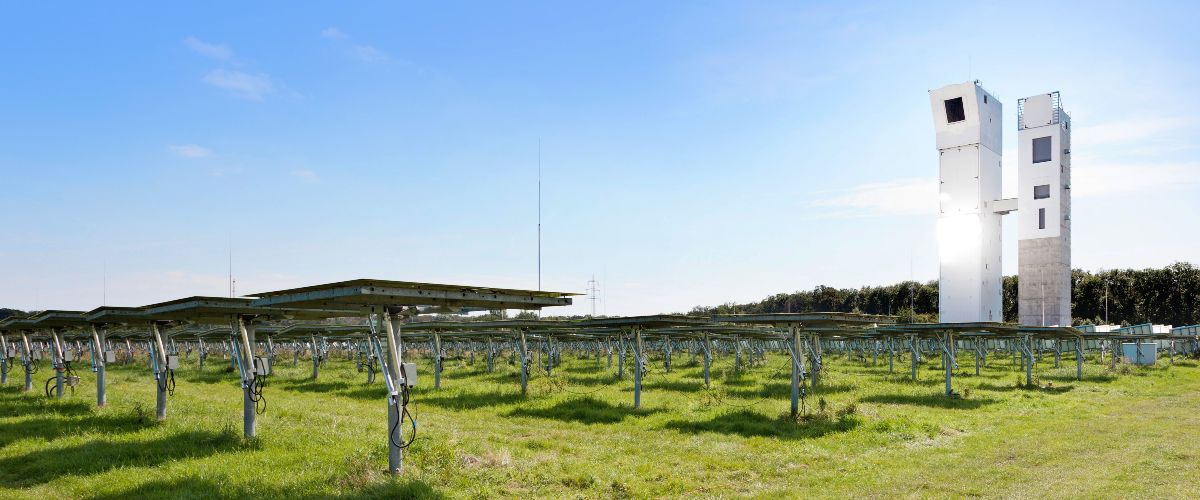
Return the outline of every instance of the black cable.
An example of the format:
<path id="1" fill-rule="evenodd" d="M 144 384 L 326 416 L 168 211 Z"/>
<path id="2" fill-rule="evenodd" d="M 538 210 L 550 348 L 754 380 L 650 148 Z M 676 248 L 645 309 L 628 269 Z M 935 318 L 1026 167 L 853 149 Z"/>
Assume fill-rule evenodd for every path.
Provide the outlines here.
<path id="1" fill-rule="evenodd" d="M 254 405 L 256 415 L 264 415 L 267 408 L 267 403 L 263 391 L 265 384 L 265 376 L 256 376 L 254 380 L 249 388 L 250 392 L 250 398 Z"/>
<path id="2" fill-rule="evenodd" d="M 406 385 L 402 385 L 400 392 L 401 399 L 395 403 L 398 405 L 396 410 L 397 418 L 393 423 L 389 430 L 389 440 L 391 445 L 403 450 L 409 447 L 415 441 L 417 433 L 417 428 L 415 420 L 412 416 L 408 409 L 409 397 L 409 390 Z M 412 427 L 412 432 L 410 438 L 406 441 L 402 443 L 397 443 L 394 436 L 401 422 L 406 416 L 409 420 Z"/>

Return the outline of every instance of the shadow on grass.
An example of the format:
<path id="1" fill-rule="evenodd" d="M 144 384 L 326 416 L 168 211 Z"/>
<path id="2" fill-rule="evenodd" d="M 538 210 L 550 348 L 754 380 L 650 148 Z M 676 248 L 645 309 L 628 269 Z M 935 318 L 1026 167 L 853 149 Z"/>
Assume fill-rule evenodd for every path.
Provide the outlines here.
<path id="1" fill-rule="evenodd" d="M 990 398 L 981 398 L 961 399 L 948 397 L 942 394 L 915 395 L 905 394 L 884 394 L 868 396 L 858 400 L 865 403 L 894 404 L 953 409 L 976 409 L 997 401 Z"/>
<path id="2" fill-rule="evenodd" d="M 339 498 L 364 498 L 393 499 L 397 498 L 410 499 L 436 499 L 447 498 L 444 494 L 437 491 L 428 483 L 418 480 L 411 480 L 403 481 L 395 479 L 374 484 L 358 490 L 343 491 Z"/>
<path id="3" fill-rule="evenodd" d="M 47 398 L 36 390 L 27 394 L 20 392 L 20 387 L 5 387 L 0 390 L 0 417 L 18 417 L 28 415 L 36 415 L 41 416 L 50 415 L 69 416 L 89 414 L 94 406 L 92 403 L 78 400 L 55 400 Z"/>
<path id="4" fill-rule="evenodd" d="M 651 380 L 643 382 L 643 390 L 664 390 L 690 393 L 704 389 L 704 383 L 702 378 L 695 380 Z"/>
<path id="5" fill-rule="evenodd" d="M 237 449 L 242 441 L 236 432 L 190 431 L 148 441 L 117 441 L 95 440 L 82 444 L 63 448 L 43 449 L 22 455 L 0 459 L 0 486 L 20 488 L 46 483 L 68 476 L 91 475 L 122 467 L 152 467 L 178 460 L 202 457 Z"/>
<path id="6" fill-rule="evenodd" d="M 252 492 L 247 489 L 226 484 L 222 486 L 216 482 L 194 477 L 171 480 L 157 480 L 141 483 L 129 489 L 94 496 L 90 498 L 109 500 L 173 498 L 180 499 L 237 498 L 251 498 L 257 495 L 261 497 L 264 492 L 258 491 Z M 285 496 L 286 492 L 282 491 L 271 491 L 266 493 L 271 496 Z"/>
<path id="7" fill-rule="evenodd" d="M 375 383 L 369 384 L 363 382 L 333 381 L 324 382 L 311 380 L 294 380 L 278 381 L 274 385 L 280 389 L 299 392 L 328 394 L 359 399 L 380 399 L 386 397 L 387 392 L 382 380 L 382 376 L 378 376 Z M 269 382 L 267 388 L 273 386 Z"/>
<path id="8" fill-rule="evenodd" d="M 621 382 L 614 374 L 607 372 L 600 372 L 591 377 L 581 376 L 571 376 L 565 377 L 567 384 L 581 386 L 595 386 L 615 384 Z M 632 374 L 626 373 L 626 379 L 632 384 Z M 553 376 L 558 377 L 559 375 Z M 544 371 L 542 375 L 544 376 Z"/>
<path id="9" fill-rule="evenodd" d="M 139 417 L 133 413 L 113 415 L 109 414 L 94 414 L 80 418 L 43 417 L 10 423 L 0 424 L 0 450 L 19 439 L 37 439 L 52 440 L 90 432 L 98 432 L 113 434 L 137 431 L 147 426 L 145 416 Z"/>
<path id="10" fill-rule="evenodd" d="M 301 488 L 274 488 L 263 491 L 261 487 L 253 489 L 215 482 L 197 477 L 187 477 L 181 479 L 148 481 L 124 490 L 90 497 L 102 500 L 149 499 L 171 498 L 182 499 L 235 498 L 275 497 L 306 498 L 313 497 L 313 493 L 305 491 Z M 438 499 L 446 497 L 424 481 L 387 478 L 365 486 L 343 489 L 336 498 L 394 498 L 417 499 Z"/>
<path id="11" fill-rule="evenodd" d="M 590 363 L 585 366 L 575 365 L 564 367 L 556 367 L 556 371 L 563 371 L 568 373 L 585 374 L 602 374 L 606 373 L 608 369 L 603 359 L 601 362 L 594 364 Z"/>
<path id="12" fill-rule="evenodd" d="M 1074 390 L 1074 385 L 1043 387 L 1036 385 L 1032 385 L 1028 386 L 1023 384 L 1019 385 L 1001 385 L 986 383 L 977 386 L 978 389 L 983 390 L 1002 392 L 1020 391 L 1039 392 L 1051 394 L 1061 394 Z"/>
<path id="13" fill-rule="evenodd" d="M 675 420 L 665 423 L 664 428 L 690 433 L 700 433 L 707 432 L 739 435 L 745 437 L 773 437 L 785 439 L 807 439 L 820 437 L 832 433 L 849 431 L 860 425 L 860 420 L 852 415 L 835 417 L 823 416 L 815 416 L 808 419 L 799 421 L 784 417 L 773 418 L 747 409 L 723 414 L 706 421 L 699 422 L 683 420 Z"/>
<path id="14" fill-rule="evenodd" d="M 549 408 L 518 408 L 508 413 L 507 416 L 544 418 L 569 422 L 578 422 L 588 424 L 607 424 L 618 423 L 631 416 L 644 416 L 656 413 L 661 410 L 637 409 L 622 405 L 616 405 L 590 397 L 563 401 Z"/>
<path id="15" fill-rule="evenodd" d="M 790 397 L 791 391 L 791 382 L 768 382 L 757 388 L 732 390 L 727 391 L 730 395 L 745 398 Z M 811 396 L 832 394 L 850 392 L 855 390 L 856 386 L 849 384 L 823 384 L 819 382 L 815 388 L 807 386 L 803 381 L 800 386 L 806 388 L 807 393 Z"/>
<path id="16" fill-rule="evenodd" d="M 232 369 L 227 364 L 223 364 L 218 367 L 208 366 L 202 371 L 195 369 L 184 371 L 176 371 L 176 378 L 182 379 L 181 381 L 189 383 L 201 383 L 208 384 L 229 383 L 238 384 L 240 377 L 236 370 Z M 148 378 L 153 377 L 147 370 L 146 377 Z"/>
<path id="17" fill-rule="evenodd" d="M 458 410 L 466 410 L 513 404 L 525 399 L 520 393 L 461 393 L 450 396 L 419 397 L 413 401 L 417 404 L 428 404 L 447 409 Z"/>

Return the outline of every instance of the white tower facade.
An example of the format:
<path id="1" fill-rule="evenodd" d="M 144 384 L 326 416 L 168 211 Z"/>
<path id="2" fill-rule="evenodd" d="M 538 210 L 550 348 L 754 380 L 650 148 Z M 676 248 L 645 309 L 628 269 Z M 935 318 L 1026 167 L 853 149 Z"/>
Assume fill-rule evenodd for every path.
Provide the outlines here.
<path id="1" fill-rule="evenodd" d="M 1071 325 L 1071 275 L 1070 116 L 1062 110 L 1059 92 L 1026 97 L 1018 101 L 1018 253 L 1018 295 L 1018 314 L 1020 324 L 1038 326 Z"/>
<path id="2" fill-rule="evenodd" d="M 1014 208 L 1000 201 L 1002 189 L 1002 104 L 975 81 L 946 86 L 930 92 L 939 160 L 939 215 L 937 226 L 939 257 L 939 313 L 941 322 L 1002 321 L 1001 215 Z"/>

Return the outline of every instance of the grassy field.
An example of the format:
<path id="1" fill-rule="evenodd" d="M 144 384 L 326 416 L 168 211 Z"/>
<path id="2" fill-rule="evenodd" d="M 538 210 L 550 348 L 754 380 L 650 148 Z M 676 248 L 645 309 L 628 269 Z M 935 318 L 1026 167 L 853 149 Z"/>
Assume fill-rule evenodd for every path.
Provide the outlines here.
<path id="1" fill-rule="evenodd" d="M 0 498 L 284 496 L 545 497 L 780 496 L 908 496 L 1195 497 L 1200 495 L 1200 453 L 1194 433 L 1200 426 L 1200 368 L 1190 359 L 1143 368 L 1120 367 L 1115 374 L 1089 358 L 1084 381 L 1075 381 L 1073 360 L 1054 370 L 1048 356 L 1035 368 L 1039 387 L 1026 389 L 1010 359 L 997 355 L 978 377 L 968 352 L 961 356 L 955 387 L 962 399 L 945 398 L 936 357 L 922 367 L 918 383 L 907 380 L 905 363 L 889 376 L 885 363 L 875 366 L 839 355 L 828 357 L 823 386 L 807 395 L 802 419 L 788 419 L 789 377 L 784 356 L 769 354 L 766 362 L 734 376 L 729 355 L 716 360 L 712 390 L 703 389 L 700 367 L 678 352 L 669 374 L 655 358 L 645 384 L 642 410 L 632 410 L 632 380 L 618 381 L 602 361 L 565 354 L 553 377 L 535 373 L 528 396 L 520 396 L 516 367 L 498 362 L 496 374 L 485 374 L 483 361 L 448 360 L 441 390 L 434 390 L 428 362 L 412 401 L 420 435 L 407 456 L 404 477 L 386 476 L 385 406 L 381 381 L 369 386 L 349 361 L 329 361 L 316 382 L 309 379 L 312 365 L 282 357 L 266 389 L 268 412 L 260 418 L 258 440 L 241 439 L 241 393 L 234 375 L 215 359 L 200 373 L 192 356 L 179 371 L 167 421 L 154 423 L 154 384 L 143 365 L 110 367 L 108 408 L 94 408 L 94 376 L 81 368 L 82 386 L 59 402 L 37 393 L 52 370 L 45 366 L 36 374 L 35 393 L 18 392 L 23 372 L 17 368 L 0 391 Z"/>

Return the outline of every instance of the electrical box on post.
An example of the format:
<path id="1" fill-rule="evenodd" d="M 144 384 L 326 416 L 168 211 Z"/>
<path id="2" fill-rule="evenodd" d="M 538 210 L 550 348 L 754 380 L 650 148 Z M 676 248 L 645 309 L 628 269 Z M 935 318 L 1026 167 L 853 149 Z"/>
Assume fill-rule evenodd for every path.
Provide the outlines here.
<path id="1" fill-rule="evenodd" d="M 172 369 L 170 370 L 178 369 L 179 359 L 178 355 L 167 355 L 167 369 Z"/>
<path id="2" fill-rule="evenodd" d="M 63 352 L 63 361 L 70 362 L 74 361 L 74 354 L 71 350 L 67 350 Z"/>
<path id="3" fill-rule="evenodd" d="M 105 363 L 116 363 L 116 352 L 112 351 L 104 351 L 104 359 Z"/>
<path id="4" fill-rule="evenodd" d="M 414 387 L 417 382 L 417 369 L 415 363 L 407 362 L 401 364 L 401 376 L 405 385 L 408 387 Z"/>
<path id="5" fill-rule="evenodd" d="M 37 351 L 33 351 L 32 356 L 33 360 L 39 360 L 39 361 L 43 359 L 43 355 L 42 351 L 38 350 Z"/>
<path id="6" fill-rule="evenodd" d="M 266 376 L 270 375 L 271 370 L 269 357 L 255 357 L 253 360 L 253 371 L 256 376 Z"/>

